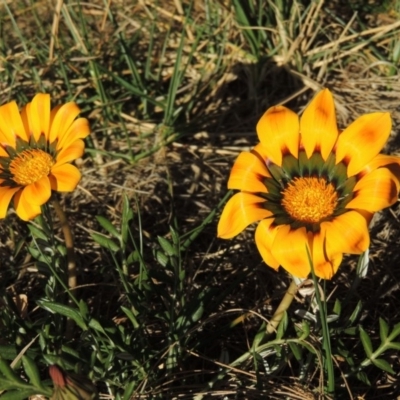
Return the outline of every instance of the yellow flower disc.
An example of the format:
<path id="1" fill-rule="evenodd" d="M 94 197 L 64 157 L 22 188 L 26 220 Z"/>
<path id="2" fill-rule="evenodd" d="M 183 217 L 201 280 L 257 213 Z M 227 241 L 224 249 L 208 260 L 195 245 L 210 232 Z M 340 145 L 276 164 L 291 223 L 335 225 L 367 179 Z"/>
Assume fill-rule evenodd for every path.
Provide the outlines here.
<path id="1" fill-rule="evenodd" d="M 54 163 L 53 157 L 44 151 L 39 149 L 30 149 L 24 151 L 12 160 L 9 169 L 13 176 L 13 180 L 18 184 L 22 186 L 26 186 L 36 182 L 45 176 L 48 176 Z"/>
<path id="2" fill-rule="evenodd" d="M 287 212 L 294 220 L 306 223 L 318 223 L 323 219 L 332 215 L 336 207 L 338 196 L 334 187 L 331 183 L 327 183 L 325 179 L 310 177 L 300 177 L 293 180 L 282 193 L 283 197 L 282 204 Z"/>

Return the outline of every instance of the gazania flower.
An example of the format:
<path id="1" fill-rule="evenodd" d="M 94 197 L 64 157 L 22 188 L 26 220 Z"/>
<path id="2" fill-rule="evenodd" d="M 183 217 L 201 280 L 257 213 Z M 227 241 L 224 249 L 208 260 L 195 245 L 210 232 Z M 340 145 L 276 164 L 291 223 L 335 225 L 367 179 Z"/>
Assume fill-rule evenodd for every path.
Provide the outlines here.
<path id="1" fill-rule="evenodd" d="M 218 236 L 227 239 L 234 237 L 250 224 L 259 221 L 255 234 L 256 244 L 266 264 L 275 269 L 281 266 L 293 275 L 304 279 L 311 272 L 309 253 L 315 273 L 319 278 L 330 279 L 335 274 L 342 260 L 343 253 L 360 254 L 368 248 L 370 243 L 368 225 L 373 214 L 397 201 L 400 184 L 400 158 L 379 154 L 390 134 L 391 122 L 389 113 L 373 113 L 362 116 L 341 132 L 337 128 L 333 98 L 329 90 L 325 89 L 316 96 L 306 109 L 300 119 L 294 112 L 282 106 L 272 107 L 262 116 L 256 128 L 260 142 L 251 152 L 242 152 L 234 164 L 228 183 L 228 188 L 239 190 L 226 204 L 218 224 Z"/>
<path id="2" fill-rule="evenodd" d="M 51 109 L 49 94 L 37 94 L 32 101 L 25 106 L 20 113 L 17 104 L 13 101 L 0 107 L 0 219 L 5 217 L 9 204 L 12 198 L 16 213 L 22 220 L 29 220 L 41 213 L 41 206 L 49 200 L 52 191 L 69 192 L 75 189 L 81 177 L 79 170 L 69 163 L 82 155 L 84 151 L 84 144 L 83 140 L 90 132 L 88 122 L 85 118 L 76 118 L 80 111 L 77 105 L 72 102 Z"/>

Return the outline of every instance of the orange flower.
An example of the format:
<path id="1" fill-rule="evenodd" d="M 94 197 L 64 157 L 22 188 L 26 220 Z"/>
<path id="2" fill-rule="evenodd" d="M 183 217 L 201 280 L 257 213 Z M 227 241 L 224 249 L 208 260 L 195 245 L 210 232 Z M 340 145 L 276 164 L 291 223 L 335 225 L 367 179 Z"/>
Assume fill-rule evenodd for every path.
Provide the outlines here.
<path id="1" fill-rule="evenodd" d="M 360 254 L 368 248 L 370 243 L 368 225 L 373 213 L 390 206 L 397 201 L 400 184 L 400 158 L 379 154 L 390 134 L 391 120 L 389 113 L 372 113 L 360 117 L 342 132 L 338 131 L 332 94 L 327 88 L 316 96 L 306 109 L 300 119 L 294 112 L 282 106 L 272 107 L 262 116 L 256 128 L 260 142 L 252 151 L 241 153 L 233 166 L 227 188 L 239 190 L 227 203 L 222 213 L 218 227 L 218 236 L 225 239 L 233 238 L 252 223 L 259 221 L 255 234 L 256 244 L 264 260 L 271 267 L 277 270 L 280 265 L 295 277 L 306 278 L 311 270 L 307 252 L 311 255 L 315 275 L 328 280 L 335 274 L 342 260 L 343 253 Z"/>
<path id="2" fill-rule="evenodd" d="M 5 218 L 10 201 L 14 199 L 14 207 L 18 216 L 24 220 L 29 220 L 41 213 L 41 206 L 49 200 L 52 191 L 70 192 L 75 189 L 81 177 L 79 170 L 69 162 L 82 156 L 84 149 L 83 139 L 90 133 L 88 122 L 85 118 L 75 119 L 81 111 L 75 103 L 70 102 L 51 110 L 50 95 L 46 94 L 38 94 L 19 112 L 15 100 L 0 107 L 0 218 Z"/>

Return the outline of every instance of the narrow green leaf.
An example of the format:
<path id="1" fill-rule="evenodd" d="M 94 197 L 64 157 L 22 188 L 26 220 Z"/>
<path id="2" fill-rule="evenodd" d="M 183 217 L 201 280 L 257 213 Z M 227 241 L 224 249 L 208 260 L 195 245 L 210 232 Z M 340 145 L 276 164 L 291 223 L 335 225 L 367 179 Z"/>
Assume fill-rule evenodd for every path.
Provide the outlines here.
<path id="1" fill-rule="evenodd" d="M 45 301 L 46 300 L 39 300 L 38 303 L 41 307 L 51 312 L 62 315 L 75 321 L 80 328 L 86 331 L 88 329 L 87 325 L 79 312 L 75 309 L 69 306 L 63 304 Z"/>
<path id="2" fill-rule="evenodd" d="M 41 239 L 47 243 L 49 239 L 49 238 L 43 230 L 31 224 L 28 224 L 28 228 L 32 236 L 37 239 Z"/>
<path id="3" fill-rule="evenodd" d="M 89 322 L 89 327 L 104 334 L 106 334 L 105 330 L 104 329 L 100 323 L 99 321 L 94 318 L 91 318 Z"/>
<path id="4" fill-rule="evenodd" d="M 309 336 L 310 332 L 310 325 L 308 321 L 304 320 L 303 319 L 301 326 L 301 327 L 298 332 L 298 335 L 300 340 L 304 340 Z"/>
<path id="5" fill-rule="evenodd" d="M 317 353 L 316 349 L 312 346 L 306 341 L 302 341 L 299 343 L 311 353 L 313 354 L 317 354 Z"/>
<path id="6" fill-rule="evenodd" d="M 127 400 L 131 399 L 132 394 L 136 384 L 136 381 L 133 379 L 131 382 L 126 385 L 125 389 L 122 400 Z"/>
<path id="7" fill-rule="evenodd" d="M 167 240 L 164 238 L 160 236 L 157 237 L 157 238 L 160 245 L 165 252 L 168 256 L 175 256 L 177 255 L 175 250 L 171 243 Z"/>
<path id="8" fill-rule="evenodd" d="M 294 342 L 289 341 L 288 344 L 293 354 L 297 361 L 301 361 L 302 359 L 302 351 L 300 346 L 299 346 Z"/>
<path id="9" fill-rule="evenodd" d="M 37 390 L 35 391 L 33 387 L 32 389 L 18 390 L 10 390 L 0 395 L 0 400 L 25 400 L 29 398 L 30 396 L 37 395 Z"/>
<path id="10" fill-rule="evenodd" d="M 344 331 L 347 335 L 354 336 L 357 334 L 357 327 L 349 327 L 351 328 L 346 328 Z"/>
<path id="11" fill-rule="evenodd" d="M 166 267 L 168 265 L 169 259 L 165 254 L 160 251 L 156 251 L 156 258 L 159 263 L 164 267 Z"/>
<path id="12" fill-rule="evenodd" d="M 286 311 L 285 311 L 281 321 L 280 322 L 277 328 L 276 340 L 277 339 L 282 339 L 283 336 L 287 328 L 288 323 L 288 319 Z"/>
<path id="13" fill-rule="evenodd" d="M 257 349 L 260 344 L 264 339 L 266 335 L 266 329 L 265 324 L 262 324 L 262 325 L 259 331 L 255 336 L 253 341 L 252 348 L 253 350 L 257 351 Z"/>
<path id="14" fill-rule="evenodd" d="M 4 360 L 8 360 L 12 361 L 13 360 L 17 357 L 18 353 L 15 345 L 0 345 L 0 354 L 2 359 Z"/>
<path id="15" fill-rule="evenodd" d="M 388 337 L 389 342 L 390 341 L 393 341 L 396 337 L 400 335 L 400 323 L 397 323 L 394 327 L 392 331 Z"/>
<path id="16" fill-rule="evenodd" d="M 393 342 L 386 344 L 386 347 L 389 348 L 393 349 L 398 350 L 400 351 L 400 342 Z"/>
<path id="17" fill-rule="evenodd" d="M 13 370 L 7 362 L 2 359 L 0 359 L 0 373 L 4 375 L 4 377 L 11 381 L 16 382 L 16 383 L 26 385 L 26 382 L 21 379 Z"/>
<path id="18" fill-rule="evenodd" d="M 87 303 L 83 300 L 81 299 L 79 302 L 79 310 L 82 317 L 82 318 L 86 319 L 88 315 L 89 312 Z"/>
<path id="19" fill-rule="evenodd" d="M 127 317 L 128 317 L 132 324 L 135 329 L 139 328 L 140 325 L 139 324 L 133 312 L 129 309 L 123 306 L 121 306 L 122 311 L 124 312 Z"/>
<path id="20" fill-rule="evenodd" d="M 180 243 L 180 238 L 178 233 L 171 225 L 170 230 L 170 231 L 172 239 L 173 244 L 176 246 Z"/>
<path id="21" fill-rule="evenodd" d="M 351 315 L 349 318 L 350 324 L 353 325 L 362 309 L 362 305 L 361 301 L 359 301 L 356 306 Z"/>
<path id="22" fill-rule="evenodd" d="M 113 240 L 106 236 L 95 232 L 91 232 L 90 234 L 93 239 L 94 240 L 101 246 L 105 248 L 114 252 L 116 252 L 120 250 L 120 248 Z"/>
<path id="23" fill-rule="evenodd" d="M 341 313 L 341 303 L 339 299 L 336 299 L 334 306 L 333 311 L 335 314 L 340 315 Z"/>
<path id="24" fill-rule="evenodd" d="M 380 338 L 382 343 L 384 343 L 386 340 L 388 336 L 389 328 L 388 324 L 381 318 L 379 318 L 380 332 Z"/>
<path id="25" fill-rule="evenodd" d="M 382 359 L 371 359 L 371 361 L 374 365 L 382 370 L 391 374 L 395 374 L 395 373 L 390 365 L 386 360 Z"/>
<path id="26" fill-rule="evenodd" d="M 364 329 L 360 326 L 359 328 L 360 334 L 360 338 L 364 348 L 367 358 L 371 359 L 372 354 L 373 352 L 372 347 L 372 343 L 370 338 Z"/>
<path id="27" fill-rule="evenodd" d="M 193 322 L 197 322 L 202 316 L 204 312 L 204 306 L 202 302 L 199 305 L 199 306 L 195 312 L 193 313 L 191 318 Z"/>
<path id="28" fill-rule="evenodd" d="M 371 386 L 371 384 L 366 373 L 361 371 L 356 374 L 356 377 L 362 382 L 369 386 Z"/>
<path id="29" fill-rule="evenodd" d="M 96 216 L 96 218 L 99 223 L 105 230 L 116 238 L 118 239 L 120 238 L 120 234 L 117 230 L 112 224 L 109 220 L 102 216 Z"/>
<path id="30" fill-rule="evenodd" d="M 42 384 L 37 366 L 31 358 L 25 355 L 22 358 L 22 359 L 24 370 L 29 379 L 31 384 L 38 388 L 42 388 Z"/>
<path id="31" fill-rule="evenodd" d="M 121 223 L 121 232 L 122 242 L 125 243 L 127 242 L 129 230 L 129 224 L 132 219 L 134 215 L 132 208 L 130 204 L 128 196 L 124 192 L 123 199 L 123 205 Z"/>

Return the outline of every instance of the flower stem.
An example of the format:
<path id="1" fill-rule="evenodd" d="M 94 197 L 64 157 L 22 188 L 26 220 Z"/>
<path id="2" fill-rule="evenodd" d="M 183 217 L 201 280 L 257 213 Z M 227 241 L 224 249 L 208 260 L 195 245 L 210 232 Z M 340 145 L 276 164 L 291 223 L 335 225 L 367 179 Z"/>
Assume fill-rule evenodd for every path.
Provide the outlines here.
<path id="1" fill-rule="evenodd" d="M 311 273 L 315 289 L 315 294 L 318 306 L 322 331 L 322 346 L 325 352 L 324 365 L 326 369 L 328 377 L 327 387 L 327 391 L 329 395 L 333 395 L 335 391 L 335 380 L 334 373 L 333 360 L 331 348 L 330 333 L 327 318 L 327 307 L 326 301 L 321 299 L 316 274 L 315 276 L 314 268 L 310 253 L 308 247 L 306 249 L 311 269 Z"/>
<path id="2" fill-rule="evenodd" d="M 271 334 L 276 331 L 276 329 L 281 321 L 285 312 L 291 304 L 296 293 L 298 288 L 297 284 L 293 278 L 292 281 L 286 292 L 279 305 L 275 311 L 271 319 L 270 319 L 266 328 L 267 334 Z"/>
<path id="3" fill-rule="evenodd" d="M 68 286 L 70 290 L 74 290 L 77 285 L 77 275 L 75 255 L 74 248 L 72 232 L 65 213 L 62 208 L 59 202 L 56 198 L 53 198 L 53 206 L 60 222 L 64 237 L 67 253 L 68 267 L 67 265 L 68 277 Z"/>

